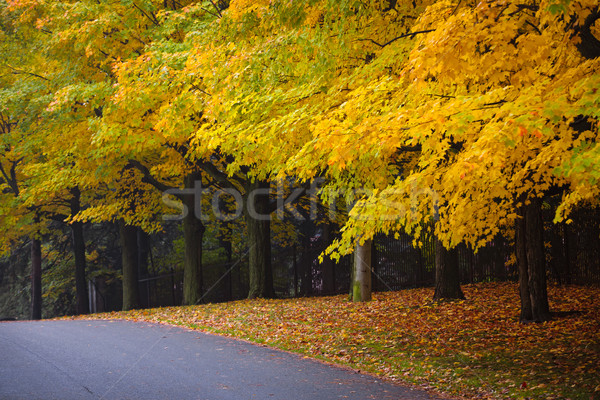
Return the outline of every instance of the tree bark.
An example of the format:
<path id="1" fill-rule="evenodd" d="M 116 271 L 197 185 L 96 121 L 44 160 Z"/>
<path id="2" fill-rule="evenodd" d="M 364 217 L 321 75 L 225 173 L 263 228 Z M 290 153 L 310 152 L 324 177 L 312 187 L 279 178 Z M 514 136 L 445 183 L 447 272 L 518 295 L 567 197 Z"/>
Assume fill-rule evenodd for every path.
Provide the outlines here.
<path id="1" fill-rule="evenodd" d="M 521 309 L 520 322 L 543 322 L 551 319 L 548 302 L 547 291 L 545 255 L 543 237 L 543 223 L 541 215 L 542 200 L 538 198 L 532 198 L 530 203 L 521 207 L 515 228 L 515 250 L 519 272 L 519 281 L 521 301 Z"/>
<path id="2" fill-rule="evenodd" d="M 77 314 L 89 314 L 89 302 L 86 277 L 86 251 L 83 230 L 83 222 L 76 221 L 71 223 L 72 241 L 75 264 L 76 307 Z M 76 187 L 70 190 L 72 195 L 70 202 L 70 206 L 71 216 L 75 216 L 79 213 L 81 208 L 80 199 L 80 190 Z"/>
<path id="3" fill-rule="evenodd" d="M 526 223 L 525 219 L 524 206 L 519 209 L 517 218 L 515 222 L 515 253 L 519 276 L 519 290 L 521 307 L 520 320 L 522 322 L 531 321 L 533 318 L 528 282 L 529 282 L 529 276 L 527 260 L 526 231 Z"/>
<path id="4" fill-rule="evenodd" d="M 42 318 L 42 299 L 41 276 L 42 273 L 41 268 L 41 243 L 40 239 L 34 238 L 31 243 L 31 305 L 32 303 L 31 312 L 31 320 L 38 320 Z"/>
<path id="5" fill-rule="evenodd" d="M 120 232 L 122 255 L 122 263 L 123 305 L 122 309 L 125 311 L 139 308 L 138 273 L 138 257 L 137 234 L 137 227 L 131 225 L 127 225 L 122 219 L 120 222 Z"/>
<path id="6" fill-rule="evenodd" d="M 457 249 L 447 250 L 439 239 L 435 238 L 435 289 L 433 301 L 463 299 L 465 298 L 460 285 L 460 279 Z"/>
<path id="7" fill-rule="evenodd" d="M 600 41 L 593 34 L 591 29 L 592 27 L 600 17 L 600 8 L 595 8 L 587 17 L 582 26 L 576 26 L 574 30 L 575 34 L 579 36 L 580 39 L 576 45 L 581 55 L 587 59 L 592 59 L 600 57 Z"/>
<path id="8" fill-rule="evenodd" d="M 527 248 L 528 283 L 533 320 L 537 322 L 547 321 L 551 319 L 549 308 L 547 292 L 546 271 L 546 265 L 543 236 L 543 224 L 541 210 L 542 200 L 538 198 L 533 198 L 525 210 L 526 222 L 525 229 Z"/>
<path id="9" fill-rule="evenodd" d="M 249 289 L 248 298 L 273 298 L 274 294 L 271 257 L 270 216 L 270 204 L 268 192 L 269 182 L 257 181 L 248 185 L 246 195 L 247 201 L 245 213 L 249 250 Z"/>
<path id="10" fill-rule="evenodd" d="M 86 274 L 86 267 L 85 244 L 83 233 L 83 224 L 80 222 L 73 222 L 71 226 L 75 264 L 75 275 L 76 297 L 76 310 L 77 314 L 89 314 L 89 301 L 87 289 Z"/>
<path id="11" fill-rule="evenodd" d="M 203 293 L 203 266 L 202 262 L 203 248 L 203 240 L 205 227 L 200 218 L 201 214 L 201 200 L 199 192 L 192 195 L 183 195 L 183 202 L 187 209 L 187 215 L 183 218 L 185 256 L 184 262 L 183 287 L 183 305 L 193 305 L 199 303 L 202 299 Z M 201 180 L 201 173 L 191 173 L 185 177 L 184 182 L 186 188 L 191 189 L 196 188 L 196 182 Z"/>
<path id="12" fill-rule="evenodd" d="M 357 243 L 354 258 L 354 267 L 352 283 L 352 300 L 355 302 L 361 302 L 370 301 L 372 297 L 371 289 L 372 281 L 371 283 L 372 240 L 365 240 L 363 244 Z"/>

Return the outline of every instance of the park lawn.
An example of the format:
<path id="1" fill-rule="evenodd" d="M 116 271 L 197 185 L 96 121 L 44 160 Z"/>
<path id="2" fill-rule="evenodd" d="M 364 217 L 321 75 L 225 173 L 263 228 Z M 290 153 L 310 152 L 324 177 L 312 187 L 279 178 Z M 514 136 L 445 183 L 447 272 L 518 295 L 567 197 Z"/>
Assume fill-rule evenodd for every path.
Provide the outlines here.
<path id="1" fill-rule="evenodd" d="M 555 317 L 553 321 L 541 324 L 520 324 L 517 284 L 511 283 L 486 283 L 464 286 L 466 301 L 432 303 L 433 288 L 412 289 L 395 292 L 375 293 L 373 301 L 366 303 L 352 303 L 344 296 L 273 300 L 245 300 L 227 303 L 175 307 L 97 314 L 77 318 L 120 319 L 166 323 L 248 340 L 349 367 L 402 383 L 407 383 L 452 396 L 470 398 L 557 399 L 600 399 L 600 288 L 573 286 L 549 286 L 550 305 Z"/>

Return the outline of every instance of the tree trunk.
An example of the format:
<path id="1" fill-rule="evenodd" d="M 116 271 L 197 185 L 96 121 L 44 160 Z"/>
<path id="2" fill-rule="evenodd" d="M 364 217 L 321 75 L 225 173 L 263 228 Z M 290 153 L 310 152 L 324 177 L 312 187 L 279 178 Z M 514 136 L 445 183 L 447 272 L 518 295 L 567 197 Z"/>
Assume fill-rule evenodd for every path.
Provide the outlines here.
<path id="1" fill-rule="evenodd" d="M 362 244 L 357 243 L 354 258 L 354 267 L 352 283 L 352 300 L 355 302 L 371 301 L 371 280 L 372 240 L 367 240 Z"/>
<path id="2" fill-rule="evenodd" d="M 76 308 L 77 314 L 89 314 L 89 300 L 87 291 L 86 268 L 85 243 L 83 233 L 83 224 L 80 222 L 73 222 L 71 225 L 73 244 L 73 248 L 75 263 L 75 275 L 76 297 Z"/>
<path id="3" fill-rule="evenodd" d="M 40 239 L 34 238 L 31 244 L 31 302 L 32 306 L 31 311 L 31 320 L 39 320 L 42 316 L 42 299 L 41 276 L 42 273 L 41 268 L 41 243 Z"/>
<path id="4" fill-rule="evenodd" d="M 268 192 L 269 186 L 269 182 L 258 181 L 248 185 L 246 197 L 248 201 L 245 214 L 246 220 L 249 251 L 249 291 L 248 298 L 270 298 L 274 297 L 273 281 L 271 259 L 270 216 L 270 205 Z"/>
<path id="5" fill-rule="evenodd" d="M 194 305 L 201 301 L 203 294 L 202 258 L 205 227 L 200 218 L 201 214 L 201 199 L 198 192 L 193 195 L 187 195 L 183 196 L 183 203 L 187 208 L 188 212 L 183 220 L 185 251 L 183 282 L 183 305 Z M 201 173 L 191 173 L 185 177 L 184 183 L 186 188 L 196 188 L 196 182 L 201 180 Z"/>
<path id="6" fill-rule="evenodd" d="M 124 311 L 139 308 L 138 275 L 138 257 L 137 234 L 137 227 L 128 225 L 122 219 L 120 222 L 120 232 L 122 255 L 122 259 L 123 309 Z"/>
<path id="7" fill-rule="evenodd" d="M 525 220 L 524 207 L 520 207 L 517 218 L 515 222 L 515 253 L 519 276 L 519 290 L 521 306 L 520 321 L 524 322 L 533 320 L 528 282 L 529 278 L 527 259 L 525 224 Z"/>
<path id="8" fill-rule="evenodd" d="M 515 250 L 519 273 L 519 281 L 521 301 L 521 313 L 520 318 L 521 322 L 541 322 L 550 320 L 551 316 L 549 309 L 546 282 L 546 269 L 543 236 L 543 223 L 541 215 L 542 200 L 534 197 L 528 205 L 524 205 L 519 211 L 519 215 L 515 228 Z"/>
<path id="9" fill-rule="evenodd" d="M 460 280 L 457 249 L 447 250 L 439 239 L 435 238 L 435 289 L 433 301 L 463 299 L 465 298 L 460 285 Z"/>
<path id="10" fill-rule="evenodd" d="M 77 314 L 89 314 L 89 301 L 87 289 L 86 272 L 86 253 L 85 242 L 83 232 L 83 222 L 76 221 L 71 223 L 72 241 L 75 264 L 76 307 Z M 80 201 L 80 190 L 76 187 L 71 190 L 72 197 L 70 201 L 70 211 L 72 217 L 78 214 L 81 208 Z"/>
<path id="11" fill-rule="evenodd" d="M 536 198 L 525 208 L 526 222 L 525 231 L 526 235 L 527 251 L 528 281 L 533 320 L 537 322 L 547 321 L 551 319 L 549 308 L 547 292 L 546 275 L 546 267 L 543 234 L 543 224 L 541 212 L 542 199 Z"/>

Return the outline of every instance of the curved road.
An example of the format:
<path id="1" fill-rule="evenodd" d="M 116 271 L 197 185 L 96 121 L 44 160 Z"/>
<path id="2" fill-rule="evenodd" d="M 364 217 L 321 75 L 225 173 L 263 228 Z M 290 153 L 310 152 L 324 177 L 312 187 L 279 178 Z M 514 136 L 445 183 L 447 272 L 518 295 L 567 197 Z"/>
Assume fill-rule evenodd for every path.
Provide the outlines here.
<path id="1" fill-rule="evenodd" d="M 279 399 L 283 400 L 378 399 L 434 399 L 425 393 L 386 383 L 372 377 L 330 366 L 295 355 L 231 339 L 163 325 L 122 321 L 38 321 L 0 323 L 0 399 L 42 399 L 46 400 L 93 399 L 187 399 L 226 400 Z"/>

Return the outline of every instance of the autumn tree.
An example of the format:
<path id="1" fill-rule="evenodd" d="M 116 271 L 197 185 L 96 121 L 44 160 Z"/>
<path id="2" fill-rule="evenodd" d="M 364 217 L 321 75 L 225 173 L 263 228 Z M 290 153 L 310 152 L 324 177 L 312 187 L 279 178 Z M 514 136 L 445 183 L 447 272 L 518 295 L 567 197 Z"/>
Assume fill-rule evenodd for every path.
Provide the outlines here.
<path id="1" fill-rule="evenodd" d="M 41 242 L 44 225 L 39 210 L 40 203 L 28 203 L 24 198 L 24 193 L 31 184 L 25 169 L 28 164 L 37 161 L 39 148 L 35 144 L 27 141 L 29 129 L 36 126 L 35 115 L 41 112 L 43 106 L 33 101 L 38 93 L 43 96 L 48 93 L 48 79 L 42 75 L 39 62 L 44 60 L 35 53 L 35 36 L 29 38 L 26 33 L 16 28 L 15 18 L 8 13 L 6 2 L 0 2 L 0 53 L 2 60 L 0 64 L 0 208 L 2 216 L 0 220 L 3 239 L 0 245 L 0 252 L 10 251 L 11 245 L 20 237 L 29 237 L 31 245 L 31 319 L 40 319 L 42 315 L 42 292 L 41 281 L 42 261 Z"/>
<path id="2" fill-rule="evenodd" d="M 388 41 L 407 51 L 406 43 L 413 35 L 406 35 L 411 22 L 405 17 L 418 14 L 421 5 L 399 4 L 352 4 L 317 1 L 306 4 L 298 3 L 233 1 L 220 17 L 214 31 L 219 34 L 197 36 L 193 52 L 188 60 L 185 76 L 203 77 L 193 85 L 204 103 L 204 122 L 196 132 L 193 143 L 196 154 L 208 157 L 214 149 L 228 156 L 227 172 L 230 177 L 243 172 L 260 181 L 291 175 L 307 182 L 320 176 L 330 182 L 323 192 L 336 192 L 345 198 L 364 188 L 380 188 L 392 181 L 400 168 L 393 163 L 376 160 L 369 165 L 362 160 L 354 162 L 361 152 L 352 146 L 362 134 L 353 132 L 351 125 L 331 129 L 335 123 L 362 111 L 344 109 L 347 100 L 363 92 L 368 80 L 386 76 L 388 68 L 395 68 L 397 61 L 372 62 L 377 54 L 385 52 Z M 380 106 L 381 101 L 373 103 L 373 110 Z M 330 151 L 344 154 L 326 154 Z"/>
<path id="3" fill-rule="evenodd" d="M 267 180 L 253 177 L 246 166 L 235 171 L 228 171 L 237 155 L 198 139 L 193 135 L 209 121 L 205 118 L 206 104 L 211 96 L 201 81 L 204 71 L 197 71 L 194 61 L 202 46 L 212 45 L 210 28 L 219 21 L 209 22 L 218 18 L 200 5 L 194 5 L 181 10 L 162 14 L 165 39 L 154 42 L 143 55 L 117 66 L 118 89 L 113 98 L 113 105 L 105 111 L 106 124 L 103 133 L 109 146 L 113 146 L 115 141 L 109 138 L 121 137 L 126 140 L 144 140 L 150 136 L 152 141 L 146 141 L 140 147 L 152 148 L 155 154 L 179 158 L 180 167 L 161 165 L 147 165 L 133 157 L 130 163 L 143 173 L 145 181 L 160 189 L 173 192 L 175 188 L 161 184 L 161 176 L 167 176 L 180 168 L 184 191 L 193 191 L 204 182 L 219 188 L 241 193 L 245 202 L 245 217 L 248 232 L 251 288 L 249 297 L 273 297 L 270 249 L 270 237 L 269 214 L 273 211 L 269 196 L 264 194 L 269 185 Z M 184 232 L 190 239 L 186 254 L 186 260 L 201 262 L 201 238 L 204 231 L 203 223 L 197 218 L 201 213 L 194 204 L 199 200 L 197 195 L 180 195 L 188 212 L 184 220 Z M 201 294 L 197 290 L 194 295 L 186 296 L 186 303 L 193 304 L 199 300 Z M 124 130 L 131 133 L 123 138 Z M 201 29 L 202 35 L 198 35 L 196 29 Z M 193 242 L 192 237 L 200 238 Z M 140 80 L 140 75 L 147 79 Z"/>
<path id="4" fill-rule="evenodd" d="M 455 247 L 462 242 L 475 251 L 497 236 L 515 228 L 523 320 L 546 321 L 549 317 L 540 211 L 543 197 L 555 193 L 563 196 L 555 221 L 567 221 L 572 207 L 597 199 L 598 185 L 598 5 L 593 0 L 531 2 L 393 1 L 339 2 L 317 0 L 305 2 L 251 1 L 173 3 L 153 1 L 103 3 L 90 1 L 57 2 L 32 0 L 11 2 L 21 21 L 49 37 L 40 44 L 55 76 L 51 90 L 34 99 L 45 106 L 32 142 L 48 151 L 24 170 L 33 180 L 24 205 L 32 207 L 34 198 L 85 199 L 76 215 L 68 211 L 69 222 L 99 219 L 122 219 L 127 225 L 159 230 L 158 215 L 166 210 L 157 194 L 168 191 L 178 197 L 189 213 L 184 217 L 185 253 L 185 304 L 194 304 L 201 298 L 202 240 L 205 228 L 196 191 L 208 187 L 242 193 L 250 259 L 250 297 L 273 296 L 270 247 L 273 204 L 268 192 L 274 181 L 292 176 L 302 182 L 324 179 L 319 198 L 328 205 L 342 198 L 353 201 L 341 239 L 331 248 L 334 258 L 362 248 L 376 233 L 392 234 L 403 229 L 415 237 L 415 244 L 436 238 L 436 298 L 461 298 Z M 18 69 L 20 75 L 32 78 L 40 74 L 34 70 Z M 105 191 L 96 199 L 85 192 L 100 187 Z M 77 140 L 67 141 L 69 133 L 76 133 Z M 134 197 L 139 206 L 128 206 Z"/>
<path id="5" fill-rule="evenodd" d="M 361 147 L 389 142 L 398 152 L 413 151 L 419 156 L 411 173 L 365 199 L 348 225 L 342 245 L 350 246 L 355 236 L 378 230 L 388 231 L 402 227 L 419 238 L 424 233 L 422 222 L 439 214 L 434 232 L 448 249 L 464 241 L 476 250 L 517 221 L 525 220 L 517 234 L 520 270 L 529 274 L 520 278 L 523 303 L 531 305 L 532 316 L 525 309 L 521 319 L 542 321 L 549 318 L 545 286 L 545 271 L 539 214 L 542 196 L 563 191 L 565 195 L 556 220 L 566 219 L 571 207 L 590 197 L 581 195 L 594 185 L 581 185 L 591 171 L 579 163 L 583 149 L 595 149 L 597 136 L 597 58 L 585 56 L 597 38 L 592 35 L 597 7 L 594 2 L 574 2 L 468 3 L 436 2 L 424 11 L 413 28 L 413 32 L 422 32 L 398 76 L 385 87 L 390 96 L 388 109 L 374 114 L 352 129 L 364 129 Z M 381 86 L 372 85 L 356 105 L 377 100 Z M 380 218 L 395 211 L 400 218 Z M 367 155 L 380 159 L 381 154 L 371 150 Z M 592 154 L 584 150 L 591 166 Z M 583 115 L 588 123 L 580 124 Z"/>
<path id="6" fill-rule="evenodd" d="M 104 189 L 119 186 L 118 182 L 132 164 L 131 160 L 143 163 L 155 156 L 160 161 L 160 149 L 153 151 L 138 145 L 147 138 L 132 135 L 124 136 L 128 126 L 116 132 L 112 128 L 116 124 L 105 114 L 110 114 L 110 104 L 108 100 L 114 92 L 112 84 L 117 78 L 113 73 L 113 64 L 141 54 L 147 44 L 151 43 L 154 32 L 161 28 L 156 13 L 163 8 L 168 9 L 185 6 L 185 4 L 164 4 L 160 2 L 119 2 L 112 5 L 89 1 L 78 1 L 62 3 L 41 1 L 15 2 L 14 7 L 23 10 L 23 20 L 35 22 L 40 30 L 49 34 L 46 46 L 47 52 L 70 69 L 64 80 L 54 83 L 57 87 L 50 108 L 54 113 L 51 117 L 54 131 L 48 137 L 56 136 L 60 131 L 78 132 L 78 141 L 83 145 L 76 150 L 65 148 L 68 141 L 52 141 L 58 154 L 74 156 L 88 162 L 87 166 L 76 163 L 66 166 L 71 173 L 71 183 L 80 181 L 79 187 Z M 151 197 L 146 190 L 146 208 L 136 208 L 135 214 L 127 205 L 128 200 L 109 191 L 104 197 L 98 197 L 77 215 L 71 215 L 73 225 L 90 220 L 124 219 L 126 226 L 140 225 L 147 230 L 159 229 L 154 219 L 162 208 L 156 207 L 159 196 Z M 196 273 L 191 277 L 186 273 L 186 287 L 192 288 L 190 304 L 195 302 L 201 289 Z M 162 158 L 163 163 L 176 162 L 175 167 L 170 166 L 166 168 L 177 169 L 178 159 L 171 154 Z M 133 288 L 135 277 L 127 272 L 124 276 L 128 282 L 123 288 Z M 202 239 L 195 236 L 191 237 L 190 246 L 201 249 Z M 197 257 L 188 263 L 197 271 L 200 262 Z M 125 296 L 133 300 L 125 303 L 136 303 L 130 295 L 131 290 L 126 290 Z M 132 254 L 138 250 L 126 248 L 123 255 Z M 134 241 L 124 239 L 121 243 L 135 245 Z M 67 127 L 58 126 L 66 120 L 70 123 Z M 165 180 L 171 178 L 174 173 L 167 173 Z M 57 192 L 59 188 L 53 187 L 47 191 Z M 124 267 L 131 264 L 124 261 Z M 132 196 L 137 191 L 131 190 Z M 52 177 L 58 175 L 50 172 Z M 127 229 L 121 231 L 126 234 Z"/>

